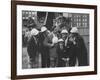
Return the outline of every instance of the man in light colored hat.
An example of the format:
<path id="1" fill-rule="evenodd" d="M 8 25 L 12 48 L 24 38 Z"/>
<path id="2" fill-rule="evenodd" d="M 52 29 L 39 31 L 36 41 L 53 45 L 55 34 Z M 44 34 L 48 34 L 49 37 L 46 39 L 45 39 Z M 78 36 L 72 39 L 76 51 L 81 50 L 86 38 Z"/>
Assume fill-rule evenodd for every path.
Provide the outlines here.
<path id="1" fill-rule="evenodd" d="M 69 31 L 72 33 L 78 33 L 78 31 L 77 27 L 71 27 L 73 28 Z"/>
<path id="2" fill-rule="evenodd" d="M 61 37 L 58 41 L 57 51 L 58 57 L 58 62 L 57 66 L 60 67 L 65 67 L 65 63 L 62 59 L 64 56 L 64 41 Z"/>
<path id="3" fill-rule="evenodd" d="M 28 54 L 29 56 L 31 69 L 32 68 L 38 67 L 35 65 L 37 64 L 36 61 L 38 49 L 38 42 L 37 37 L 39 33 L 39 31 L 35 28 L 33 28 L 30 33 L 31 36 L 28 42 L 27 49 Z"/>
<path id="4" fill-rule="evenodd" d="M 63 48 L 64 44 L 64 40 L 63 39 L 59 39 L 58 42 L 60 46 L 60 49 L 63 50 L 64 46 Z"/>
<path id="5" fill-rule="evenodd" d="M 78 31 L 77 27 L 72 27 L 71 31 L 70 29 L 70 33 L 69 38 L 70 36 L 69 40 L 73 42 L 75 44 L 76 44 L 75 39 L 76 38 L 72 36 L 77 35 L 78 35 Z"/>
<path id="6" fill-rule="evenodd" d="M 48 44 L 49 37 L 48 39 L 48 33 L 49 35 L 48 28 L 47 30 L 46 26 L 42 26 L 41 29 L 39 38 L 40 46 L 40 50 L 42 62 L 41 65 L 42 63 L 42 68 L 50 67 L 50 60 L 49 47 L 52 46 L 49 42 Z"/>
<path id="7" fill-rule="evenodd" d="M 68 31 L 65 29 L 61 31 L 61 34 L 64 41 L 66 39 L 68 35 Z"/>
<path id="8" fill-rule="evenodd" d="M 41 28 L 41 32 L 44 32 L 48 29 L 44 26 L 42 27 Z"/>
<path id="9" fill-rule="evenodd" d="M 78 60 L 78 66 L 88 66 L 89 65 L 88 61 L 88 57 L 87 50 L 85 43 L 82 37 L 78 32 L 78 31 L 77 27 L 73 27 L 70 32 L 71 33 L 70 36 L 69 40 L 72 42 L 73 42 L 74 46 L 73 51 L 74 51 L 73 55 L 74 54 L 73 56 L 77 56 L 76 57 Z M 70 64 L 76 60 L 72 59 L 73 61 L 70 62 Z"/>
<path id="10" fill-rule="evenodd" d="M 78 33 L 78 29 L 75 27 L 74 27 L 70 30 L 70 34 L 69 34 L 67 39 L 65 41 L 65 53 L 67 58 L 69 58 L 68 66 L 75 66 L 76 62 L 76 43 L 73 37 L 72 36 L 74 32 L 75 34 Z"/>
<path id="11" fill-rule="evenodd" d="M 67 43 L 69 34 L 67 30 L 65 29 L 64 28 L 61 32 L 62 38 L 64 40 L 64 44 L 66 47 Z"/>
<path id="12" fill-rule="evenodd" d="M 47 26 L 42 26 L 41 28 L 41 32 L 40 30 L 42 36 L 49 36 L 47 35 L 51 32 L 45 27 Z"/>
<path id="13" fill-rule="evenodd" d="M 35 28 L 34 27 L 31 31 L 31 35 L 34 35 L 35 36 L 39 34 L 39 31 Z"/>

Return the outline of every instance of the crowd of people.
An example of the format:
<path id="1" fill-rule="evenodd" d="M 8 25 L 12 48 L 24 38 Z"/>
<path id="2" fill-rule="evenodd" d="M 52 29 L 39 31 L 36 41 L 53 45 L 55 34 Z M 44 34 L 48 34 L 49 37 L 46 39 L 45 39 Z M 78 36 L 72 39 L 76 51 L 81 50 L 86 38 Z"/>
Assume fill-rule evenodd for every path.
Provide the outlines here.
<path id="1" fill-rule="evenodd" d="M 37 64 L 36 59 L 38 57 L 36 57 L 39 53 L 41 56 L 41 66 L 42 68 L 57 67 L 64 67 L 77 66 L 75 65 L 80 66 L 87 66 L 89 65 L 88 60 L 87 51 L 84 41 L 82 37 L 78 32 L 78 28 L 76 27 L 70 27 L 67 22 L 64 22 L 63 19 L 68 19 L 64 17 L 60 17 L 58 18 L 57 19 L 57 20 L 55 24 L 55 28 L 52 29 L 52 31 L 48 30 L 46 26 L 47 25 L 42 25 L 40 29 L 35 28 L 37 27 L 32 27 L 26 32 L 24 37 L 27 37 L 27 51 L 29 56 L 30 62 L 31 69 L 32 68 L 36 68 L 35 64 L 36 65 Z M 62 22 L 61 20 L 62 18 Z"/>

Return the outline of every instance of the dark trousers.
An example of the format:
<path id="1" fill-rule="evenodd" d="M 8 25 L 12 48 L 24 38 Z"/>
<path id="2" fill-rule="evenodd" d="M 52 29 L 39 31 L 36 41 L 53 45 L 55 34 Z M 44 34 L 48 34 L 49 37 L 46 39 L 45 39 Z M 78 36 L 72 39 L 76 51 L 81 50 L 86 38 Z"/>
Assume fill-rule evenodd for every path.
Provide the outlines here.
<path id="1" fill-rule="evenodd" d="M 50 67 L 50 56 L 49 52 L 45 51 L 43 51 L 41 52 L 42 64 L 42 68 L 49 67 Z"/>
<path id="2" fill-rule="evenodd" d="M 72 57 L 68 57 L 70 58 L 69 61 L 69 66 L 75 66 L 76 62 L 76 56 L 74 55 L 70 56 Z"/>
<path id="3" fill-rule="evenodd" d="M 76 62 L 76 46 L 75 46 L 72 44 L 69 49 L 68 52 L 69 62 L 69 66 L 75 66 Z"/>
<path id="4" fill-rule="evenodd" d="M 62 57 L 58 57 L 58 63 L 57 67 L 65 67 L 66 65 L 66 64 L 62 59 Z"/>
<path id="5" fill-rule="evenodd" d="M 86 54 L 82 55 L 79 55 L 77 56 L 78 60 L 79 66 L 88 66 L 89 65 L 88 61 L 87 56 Z"/>
<path id="6" fill-rule="evenodd" d="M 29 51 L 28 50 L 28 54 L 30 59 L 30 64 L 31 68 L 35 68 L 36 66 L 36 53 Z"/>

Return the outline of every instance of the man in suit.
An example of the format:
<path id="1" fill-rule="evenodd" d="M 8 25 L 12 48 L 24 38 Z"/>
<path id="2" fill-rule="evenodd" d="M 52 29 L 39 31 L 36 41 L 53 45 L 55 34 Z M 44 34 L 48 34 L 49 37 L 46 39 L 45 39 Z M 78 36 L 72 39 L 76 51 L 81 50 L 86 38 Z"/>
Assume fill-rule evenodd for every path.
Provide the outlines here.
<path id="1" fill-rule="evenodd" d="M 48 36 L 49 32 L 45 26 L 43 26 L 42 28 L 41 26 L 41 31 L 39 39 L 40 45 L 40 50 L 42 61 L 42 68 L 50 67 L 50 59 L 49 48 L 53 46 L 53 44 L 51 44 Z"/>
<path id="2" fill-rule="evenodd" d="M 57 67 L 65 67 L 65 61 L 62 59 L 65 57 L 64 54 L 64 41 L 61 37 L 58 41 L 57 51 L 58 57 L 58 62 Z"/>
<path id="3" fill-rule="evenodd" d="M 70 32 L 71 32 L 71 35 L 73 43 L 74 44 L 76 48 L 75 47 L 76 52 L 77 53 L 75 53 L 78 60 L 78 65 L 81 66 L 88 66 L 89 65 L 88 61 L 87 48 L 86 47 L 83 39 L 82 36 L 79 35 L 77 27 L 73 27 Z"/>
<path id="4" fill-rule="evenodd" d="M 39 33 L 39 31 L 35 28 L 33 28 L 30 33 L 30 36 L 31 34 L 29 41 L 28 39 L 28 44 L 27 49 L 30 61 L 30 64 L 31 68 L 35 68 L 36 66 L 36 57 L 38 50 L 38 42 L 37 37 Z"/>

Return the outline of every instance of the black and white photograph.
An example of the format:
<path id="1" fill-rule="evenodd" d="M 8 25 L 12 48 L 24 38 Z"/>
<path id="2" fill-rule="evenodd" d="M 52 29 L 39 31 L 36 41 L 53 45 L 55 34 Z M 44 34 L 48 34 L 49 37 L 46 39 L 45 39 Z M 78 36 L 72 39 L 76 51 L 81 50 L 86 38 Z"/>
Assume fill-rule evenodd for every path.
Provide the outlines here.
<path id="1" fill-rule="evenodd" d="M 94 48 L 92 51 L 94 41 L 93 30 L 94 23 L 93 21 L 94 17 L 91 15 L 95 12 L 92 10 L 72 8 L 54 8 L 56 7 L 51 8 L 47 7 L 33 6 L 18 6 L 17 18 L 18 22 L 17 28 L 18 34 L 18 39 L 21 39 L 17 41 L 20 46 L 20 47 L 18 45 L 18 51 L 19 49 L 20 48 L 20 55 L 18 52 L 18 62 L 21 62 L 17 64 L 19 66 L 21 70 L 32 70 L 37 72 L 37 70 L 42 70 L 47 72 L 49 69 L 53 71 L 57 69 L 61 69 L 61 71 L 69 69 L 68 70 L 67 72 L 71 72 L 75 71 L 73 69 L 80 71 L 85 71 L 87 68 L 92 69 L 94 68 L 89 68 L 89 67 L 94 65 L 93 60 L 94 62 L 93 54 L 94 56 Z M 20 33 L 19 31 L 20 29 Z"/>
<path id="2" fill-rule="evenodd" d="M 77 13 L 59 12 L 49 12 L 35 11 L 23 10 L 22 13 L 22 69 L 39 68 L 48 68 L 63 67 L 67 67 L 84 66 L 89 66 L 89 14 L 81 13 Z"/>
<path id="3" fill-rule="evenodd" d="M 96 18 L 97 20 L 96 11 L 96 6 L 83 5 L 65 4 L 51 3 L 33 2 L 26 2 L 28 3 L 21 1 L 23 2 L 17 2 L 12 5 L 14 5 L 12 15 L 13 13 L 12 22 L 12 42 L 12 70 L 12 75 L 16 76 L 17 79 L 28 78 L 32 78 L 53 77 L 64 76 L 83 75 L 96 74 L 97 69 L 96 67 L 97 63 L 96 58 L 97 60 L 96 44 L 97 46 L 96 39 L 96 28 Z"/>

